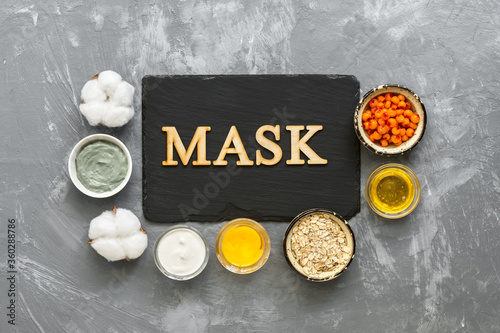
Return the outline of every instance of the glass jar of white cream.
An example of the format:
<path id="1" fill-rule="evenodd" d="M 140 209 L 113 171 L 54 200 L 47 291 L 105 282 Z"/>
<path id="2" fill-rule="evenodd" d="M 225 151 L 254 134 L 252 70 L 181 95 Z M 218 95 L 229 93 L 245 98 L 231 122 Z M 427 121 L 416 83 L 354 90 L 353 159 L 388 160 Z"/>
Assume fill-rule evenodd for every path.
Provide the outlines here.
<path id="1" fill-rule="evenodd" d="M 154 260 L 159 270 L 166 276 L 172 279 L 181 281 L 192 279 L 201 273 L 207 264 L 209 256 L 209 249 L 207 241 L 199 231 L 191 227 L 184 225 L 178 225 L 165 230 L 157 239 L 154 246 Z"/>

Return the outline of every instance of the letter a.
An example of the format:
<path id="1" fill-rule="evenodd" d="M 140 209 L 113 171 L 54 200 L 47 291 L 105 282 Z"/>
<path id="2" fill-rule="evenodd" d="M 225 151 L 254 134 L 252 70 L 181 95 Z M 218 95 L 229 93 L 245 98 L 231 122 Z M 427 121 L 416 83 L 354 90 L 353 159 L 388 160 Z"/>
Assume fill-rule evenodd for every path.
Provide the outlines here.
<path id="1" fill-rule="evenodd" d="M 238 154 L 240 160 L 236 162 L 237 165 L 242 166 L 251 166 L 254 162 L 249 159 L 236 127 L 232 126 L 228 134 L 218 157 L 217 160 L 213 162 L 213 165 L 222 166 L 229 164 L 225 159 L 226 154 Z M 229 148 L 232 143 L 235 148 Z"/>

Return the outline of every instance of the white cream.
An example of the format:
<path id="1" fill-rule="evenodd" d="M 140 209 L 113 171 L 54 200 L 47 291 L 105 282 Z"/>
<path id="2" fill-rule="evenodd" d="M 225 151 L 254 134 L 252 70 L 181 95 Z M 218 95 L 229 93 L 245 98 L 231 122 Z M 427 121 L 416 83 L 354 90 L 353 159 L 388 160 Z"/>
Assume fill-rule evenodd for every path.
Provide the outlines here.
<path id="1" fill-rule="evenodd" d="M 188 276 L 194 273 L 203 265 L 206 255 L 206 247 L 204 241 L 198 234 L 191 230 L 187 229 L 175 229 L 163 236 L 160 240 L 157 247 L 157 259 L 162 267 L 168 272 L 174 275 L 181 276 Z"/>

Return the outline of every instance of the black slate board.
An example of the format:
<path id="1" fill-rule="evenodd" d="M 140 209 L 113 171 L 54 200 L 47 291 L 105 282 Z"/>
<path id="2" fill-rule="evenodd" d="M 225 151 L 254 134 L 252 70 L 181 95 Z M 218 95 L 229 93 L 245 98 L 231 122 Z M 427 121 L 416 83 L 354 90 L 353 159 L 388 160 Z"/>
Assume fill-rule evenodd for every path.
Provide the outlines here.
<path id="1" fill-rule="evenodd" d="M 323 208 L 333 210 L 348 219 L 356 215 L 360 208 L 360 170 L 359 143 L 353 128 L 353 114 L 359 98 L 359 83 L 354 76 L 330 75 L 230 75 L 226 76 L 145 76 L 142 83 L 143 153 L 143 205 L 144 215 L 149 221 L 162 222 L 196 221 L 201 222 L 222 221 L 240 217 L 252 218 L 258 221 L 289 221 L 302 211 L 313 208 Z M 178 166 L 163 166 L 162 161 L 166 160 L 167 134 L 161 130 L 165 126 L 175 126 L 187 150 L 197 126 L 211 126 L 211 131 L 207 133 L 207 160 L 216 160 L 232 125 L 236 126 L 249 158 L 255 162 L 255 149 L 260 149 L 265 157 L 269 158 L 273 155 L 258 145 L 255 139 L 255 132 L 262 125 L 280 125 L 282 159 L 278 164 L 271 166 L 236 166 L 238 155 L 227 154 L 228 166 L 193 166 L 192 161 L 196 159 L 196 149 L 188 165 L 182 165 L 175 150 L 174 159 L 180 162 Z M 328 160 L 327 165 L 287 165 L 286 160 L 290 159 L 290 132 L 285 129 L 286 125 L 323 125 L 323 130 L 315 134 L 307 143 L 320 157 Z M 308 131 L 303 130 L 301 137 Z M 308 160 L 303 153 L 302 158 Z"/>

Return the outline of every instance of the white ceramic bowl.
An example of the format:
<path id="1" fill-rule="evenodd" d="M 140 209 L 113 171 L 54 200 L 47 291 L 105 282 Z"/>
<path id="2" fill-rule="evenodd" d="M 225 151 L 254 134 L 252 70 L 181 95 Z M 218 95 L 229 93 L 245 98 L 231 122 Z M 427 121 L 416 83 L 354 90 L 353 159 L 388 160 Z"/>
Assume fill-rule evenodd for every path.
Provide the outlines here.
<path id="1" fill-rule="evenodd" d="M 106 198 L 114 195 L 121 191 L 125 187 L 129 180 L 132 172 L 132 161 L 131 156 L 126 146 L 119 140 L 111 135 L 103 134 L 94 134 L 86 137 L 77 143 L 71 152 L 68 161 L 68 169 L 70 177 L 74 185 L 83 193 L 91 197 L 98 198 Z M 128 167 L 126 175 L 124 179 L 118 187 L 110 191 L 99 193 L 90 190 L 83 185 L 77 177 L 76 166 L 76 159 L 81 150 L 87 145 L 97 141 L 106 141 L 114 144 L 120 148 L 125 154 L 127 161 L 127 167 Z"/>

